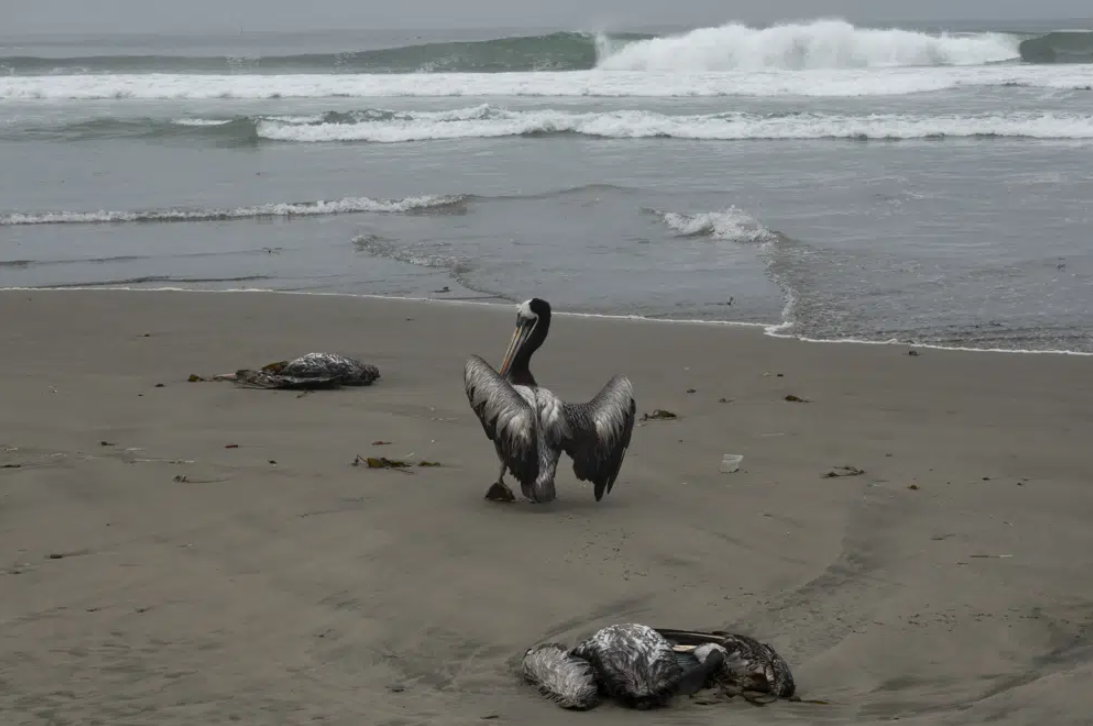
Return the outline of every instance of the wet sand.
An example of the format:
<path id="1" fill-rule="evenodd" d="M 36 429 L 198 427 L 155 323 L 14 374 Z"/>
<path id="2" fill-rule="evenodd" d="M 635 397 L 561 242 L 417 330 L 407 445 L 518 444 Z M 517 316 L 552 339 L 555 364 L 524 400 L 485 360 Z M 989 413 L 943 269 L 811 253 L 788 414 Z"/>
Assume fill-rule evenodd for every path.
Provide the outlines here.
<path id="1" fill-rule="evenodd" d="M 617 371 L 632 377 L 641 414 L 667 408 L 680 418 L 640 424 L 615 490 L 599 504 L 562 462 L 558 502 L 545 506 L 487 503 L 482 497 L 497 473 L 496 457 L 462 392 L 462 362 L 473 352 L 496 364 L 515 322 L 513 308 L 280 295 L 101 291 L 0 291 L 0 466 L 0 713 L 5 724 L 321 724 L 634 723 L 738 723 L 1085 724 L 1093 707 L 1093 465 L 1093 358 L 924 351 L 912 357 L 903 346 L 821 345 L 767 338 L 755 329 L 558 316 L 534 367 L 540 381 L 568 400 L 587 400 Z M 791 663 L 802 697 L 830 702 L 699 705 L 683 699 L 668 711 L 639 715 L 606 705 L 584 716 L 564 712 L 519 682 L 516 667 L 525 647 L 547 638 L 571 643 L 600 626 L 622 620 L 679 628 L 728 628 L 768 641 Z M 336 350 L 378 365 L 383 377 L 373 387 L 310 393 L 254 390 L 186 379 L 253 367 L 313 350 Z M 357 454 L 442 463 L 404 472 L 350 466 Z M 740 473 L 717 472 L 724 453 L 744 454 Z M 842 465 L 865 470 L 858 476 L 824 477 Z"/>

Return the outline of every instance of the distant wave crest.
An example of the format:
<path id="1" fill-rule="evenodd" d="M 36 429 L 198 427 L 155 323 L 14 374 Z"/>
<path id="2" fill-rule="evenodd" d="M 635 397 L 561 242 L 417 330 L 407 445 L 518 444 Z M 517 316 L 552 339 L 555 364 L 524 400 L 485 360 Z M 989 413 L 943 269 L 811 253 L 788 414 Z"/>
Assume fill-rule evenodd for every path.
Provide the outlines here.
<path id="1" fill-rule="evenodd" d="M 360 73 L 413 73 L 446 72 L 468 73 L 591 69 L 595 66 L 600 38 L 594 34 L 581 32 L 557 32 L 544 35 L 508 37 L 477 41 L 439 42 L 369 50 L 306 54 L 260 56 L 100 55 L 58 58 L 26 56 L 0 56 L 0 74 L 19 75 L 179 73 L 184 74 L 274 74 L 313 73 L 351 74 Z M 652 36 L 633 34 L 610 35 L 609 42 L 619 44 Z"/>
<path id="2" fill-rule="evenodd" d="M 48 224 L 82 224 L 105 223 L 205 221 L 278 217 L 313 216 L 368 212 L 393 213 L 448 209 L 463 205 L 467 198 L 462 196 L 421 196 L 394 200 L 384 200 L 365 197 L 347 197 L 339 200 L 268 204 L 230 209 L 168 209 L 137 211 L 95 211 L 91 212 L 67 211 L 36 213 L 13 213 L 0 215 L 0 226 Z"/>

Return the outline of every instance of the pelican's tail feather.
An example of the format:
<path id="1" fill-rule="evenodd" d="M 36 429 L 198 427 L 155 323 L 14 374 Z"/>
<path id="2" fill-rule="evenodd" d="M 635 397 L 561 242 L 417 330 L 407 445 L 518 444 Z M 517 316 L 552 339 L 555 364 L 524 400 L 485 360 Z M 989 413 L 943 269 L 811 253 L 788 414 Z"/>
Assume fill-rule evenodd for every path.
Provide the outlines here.
<path id="1" fill-rule="evenodd" d="M 600 703 L 599 691 L 591 665 L 588 661 L 572 655 L 567 647 L 556 643 L 545 643 L 529 649 L 525 654 L 522 665 L 525 680 L 536 686 L 543 696 L 555 702 L 563 708 L 574 710 L 590 710 Z"/>

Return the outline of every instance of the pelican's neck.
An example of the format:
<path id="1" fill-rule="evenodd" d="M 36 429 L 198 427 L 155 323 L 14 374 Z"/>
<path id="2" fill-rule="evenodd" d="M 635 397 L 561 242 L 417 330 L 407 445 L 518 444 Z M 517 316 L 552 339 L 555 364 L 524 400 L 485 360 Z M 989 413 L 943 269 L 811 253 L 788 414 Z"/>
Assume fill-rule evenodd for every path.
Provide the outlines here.
<path id="1" fill-rule="evenodd" d="M 532 332 L 523 345 L 516 353 L 508 372 L 508 378 L 513 385 L 521 385 L 535 388 L 538 384 L 530 370 L 530 361 L 532 356 L 541 346 L 547 337 L 551 322 L 550 310 L 539 315 Z"/>

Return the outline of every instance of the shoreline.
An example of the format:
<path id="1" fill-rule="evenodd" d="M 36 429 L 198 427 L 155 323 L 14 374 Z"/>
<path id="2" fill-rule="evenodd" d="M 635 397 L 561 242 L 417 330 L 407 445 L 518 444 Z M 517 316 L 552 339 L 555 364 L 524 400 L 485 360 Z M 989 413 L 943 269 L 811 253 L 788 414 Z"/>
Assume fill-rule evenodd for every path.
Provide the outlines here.
<path id="1" fill-rule="evenodd" d="M 777 332 L 788 325 L 785 321 L 770 324 L 723 320 L 656 318 L 633 315 L 571 312 L 554 310 L 554 316 L 581 318 L 737 328 L 761 329 L 764 337 L 810 344 L 831 345 L 887 346 L 961 353 L 978 353 L 1092 357 L 1093 352 L 1049 349 L 1041 350 L 966 347 L 904 341 L 896 339 L 883 340 L 867 340 L 850 338 L 834 339 L 818 339 Z M 354 293 L 279 290 L 260 288 L 236 288 L 211 290 L 165 286 L 160 287 L 140 288 L 121 286 L 94 285 L 62 287 L 0 287 L 0 292 L 91 292 L 184 293 L 217 294 L 239 293 L 341 298 L 371 300 L 386 300 L 455 305 L 477 305 L 491 307 L 504 307 L 517 304 L 512 301 L 497 302 L 502 296 L 493 295 L 476 298 L 451 299 Z"/>

